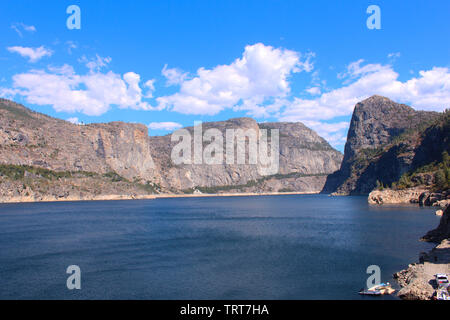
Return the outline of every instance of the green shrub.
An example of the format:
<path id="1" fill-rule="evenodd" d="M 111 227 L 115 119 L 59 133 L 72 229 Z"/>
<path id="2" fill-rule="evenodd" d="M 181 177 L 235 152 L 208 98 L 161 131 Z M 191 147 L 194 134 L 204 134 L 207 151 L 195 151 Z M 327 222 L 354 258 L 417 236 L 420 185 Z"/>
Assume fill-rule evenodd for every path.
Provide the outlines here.
<path id="1" fill-rule="evenodd" d="M 440 189 L 444 189 L 446 186 L 448 182 L 446 178 L 446 176 L 444 170 L 440 169 L 442 170 L 438 170 L 434 175 L 435 183 L 436 187 Z"/>
<path id="2" fill-rule="evenodd" d="M 129 181 L 115 172 L 113 171 L 111 171 L 104 174 L 102 175 L 105 177 L 110 178 L 112 182 L 121 182 L 121 181 L 125 182 L 129 182 Z"/>

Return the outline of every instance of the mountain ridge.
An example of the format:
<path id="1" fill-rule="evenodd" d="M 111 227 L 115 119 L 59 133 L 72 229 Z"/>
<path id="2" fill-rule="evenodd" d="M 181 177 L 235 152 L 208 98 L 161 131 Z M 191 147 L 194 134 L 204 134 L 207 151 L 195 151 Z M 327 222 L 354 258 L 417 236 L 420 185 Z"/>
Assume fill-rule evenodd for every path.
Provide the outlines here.
<path id="1" fill-rule="evenodd" d="M 326 179 L 325 175 L 338 169 L 343 155 L 333 148 L 321 137 L 301 123 L 257 123 L 254 119 L 245 117 L 216 122 L 206 122 L 202 124 L 204 130 L 214 127 L 223 132 L 227 129 L 254 129 L 258 134 L 263 128 L 280 130 L 280 169 L 278 173 L 263 179 L 256 166 L 248 164 L 233 164 L 203 165 L 187 164 L 175 165 L 170 158 L 171 151 L 177 142 L 171 141 L 171 134 L 163 136 L 148 136 L 148 129 L 145 125 L 118 121 L 113 122 L 78 125 L 31 110 L 10 100 L 0 99 L 0 162 L 4 167 L 4 172 L 9 173 L 14 170 L 23 175 L 32 175 L 39 168 L 56 172 L 66 172 L 63 177 L 42 181 L 42 183 L 51 185 L 50 192 L 59 196 L 72 191 L 58 192 L 59 188 L 66 189 L 61 179 L 66 179 L 70 183 L 70 172 L 77 176 L 78 182 L 73 185 L 76 194 L 82 187 L 78 180 L 86 179 L 85 193 L 94 192 L 94 188 L 108 189 L 112 192 L 129 192 L 136 194 L 148 192 L 153 193 L 181 193 L 200 188 L 213 188 L 228 187 L 227 191 L 236 192 L 276 192 L 280 191 L 317 192 L 321 190 Z M 30 193 L 29 187 L 23 188 L 18 185 L 26 180 L 25 176 L 16 181 L 7 175 L 2 175 L 2 186 L 8 185 L 2 194 L 16 195 Z M 118 182 L 110 180 L 117 176 L 123 185 L 118 189 L 110 185 Z M 87 178 L 85 172 L 97 174 Z M 95 178 L 102 182 L 101 186 L 96 185 Z M 59 177 L 59 174 L 51 174 L 47 177 Z M 46 196 L 40 193 L 36 191 L 36 197 Z M 187 127 L 188 132 L 194 127 Z"/>

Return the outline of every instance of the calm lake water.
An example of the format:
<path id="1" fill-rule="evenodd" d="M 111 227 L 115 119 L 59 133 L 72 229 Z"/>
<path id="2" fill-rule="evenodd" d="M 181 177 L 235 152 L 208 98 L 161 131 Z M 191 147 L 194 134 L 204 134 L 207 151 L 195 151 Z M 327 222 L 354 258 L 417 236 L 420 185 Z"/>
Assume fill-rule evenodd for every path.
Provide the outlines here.
<path id="1" fill-rule="evenodd" d="M 432 248 L 431 244 L 417 241 L 421 236 L 438 225 L 439 219 L 431 208 L 421 208 L 413 206 L 368 206 L 366 197 L 329 197 L 325 195 L 288 195 L 282 196 L 191 198 L 121 201 L 9 204 L 0 204 L 0 299 L 375 299 L 358 295 L 357 291 L 366 285 L 366 268 L 373 264 L 380 266 L 382 273 L 382 281 L 392 281 L 392 274 L 417 260 L 420 252 Z M 81 269 L 81 290 L 68 290 L 66 286 L 66 267 L 77 264 Z"/>

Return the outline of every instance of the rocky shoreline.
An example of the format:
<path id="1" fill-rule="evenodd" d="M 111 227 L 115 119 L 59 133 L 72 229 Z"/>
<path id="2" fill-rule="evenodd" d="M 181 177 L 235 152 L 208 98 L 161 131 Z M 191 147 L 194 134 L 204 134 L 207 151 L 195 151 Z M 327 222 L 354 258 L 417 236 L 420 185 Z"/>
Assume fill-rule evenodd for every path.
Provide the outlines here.
<path id="1" fill-rule="evenodd" d="M 419 259 L 419 262 L 410 264 L 407 269 L 398 272 L 393 275 L 402 288 L 397 294 L 401 299 L 408 300 L 433 300 L 437 286 L 434 280 L 434 275 L 438 273 L 450 274 L 450 240 L 446 239 L 430 251 L 426 253 L 422 253 Z"/>
<path id="2" fill-rule="evenodd" d="M 442 208 L 447 207 L 450 203 L 450 191 L 433 192 L 426 188 L 420 187 L 416 187 L 414 188 L 410 188 L 398 190 L 389 189 L 379 190 L 375 190 L 370 193 L 368 197 L 368 203 L 381 205 L 382 204 L 403 204 L 414 203 L 418 204 L 422 206 L 436 206 Z"/>
<path id="3" fill-rule="evenodd" d="M 401 298 L 407 300 L 430 300 L 434 298 L 437 286 L 434 280 L 434 275 L 438 273 L 450 274 L 450 207 L 448 204 L 443 211 L 439 226 L 435 229 L 430 231 L 423 237 L 419 240 L 438 243 L 438 245 L 430 251 L 421 253 L 419 258 L 419 262 L 410 264 L 407 269 L 399 271 L 393 275 L 402 288 L 397 295 Z"/>
<path id="4" fill-rule="evenodd" d="M 393 275 L 402 288 L 397 294 L 401 299 L 410 300 L 429 300 L 433 299 L 435 295 L 436 285 L 434 279 L 435 273 L 441 273 L 450 274 L 450 191 L 432 192 L 428 188 L 420 187 L 397 190 L 390 189 L 376 190 L 372 191 L 368 197 L 368 203 L 373 205 L 394 204 L 418 204 L 422 206 L 433 206 L 438 207 L 436 214 L 442 216 L 439 225 L 436 229 L 430 231 L 419 240 L 424 241 L 438 243 L 430 252 L 422 252 L 417 263 L 409 264 L 407 269 L 399 271 Z"/>
<path id="5" fill-rule="evenodd" d="M 156 199 L 155 195 L 135 194 L 136 195 L 114 194 L 106 195 L 105 193 L 100 195 L 95 195 L 75 196 L 59 197 L 50 195 L 48 196 L 43 196 L 36 198 L 33 196 L 24 196 L 4 197 L 0 198 L 0 203 L 21 203 L 44 202 L 60 202 L 83 201 L 94 201 L 117 200 L 133 200 L 152 199 Z"/>
<path id="6" fill-rule="evenodd" d="M 59 202 L 82 201 L 95 201 L 118 200 L 140 200 L 164 198 L 188 198 L 211 197 L 235 197 L 258 196 L 294 195 L 311 194 L 319 194 L 321 191 L 312 191 L 310 192 L 271 192 L 259 193 L 255 192 L 233 193 L 220 193 L 204 194 L 200 193 L 188 194 L 129 194 L 130 195 L 123 194 L 97 195 L 75 196 L 60 197 L 52 196 L 42 196 L 38 198 L 31 196 L 19 196 L 4 198 L 0 197 L 0 203 L 20 203 L 43 202 Z"/>

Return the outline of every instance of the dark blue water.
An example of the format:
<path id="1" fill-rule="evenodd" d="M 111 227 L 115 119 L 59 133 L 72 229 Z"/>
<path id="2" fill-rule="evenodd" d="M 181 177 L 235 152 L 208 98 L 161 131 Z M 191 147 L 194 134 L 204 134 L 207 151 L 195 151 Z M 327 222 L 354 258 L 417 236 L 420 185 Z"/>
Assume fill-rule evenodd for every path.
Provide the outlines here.
<path id="1" fill-rule="evenodd" d="M 366 267 L 373 264 L 380 266 L 383 281 L 392 281 L 392 274 L 417 260 L 419 252 L 430 249 L 430 244 L 417 241 L 419 237 L 438 225 L 439 220 L 430 209 L 422 209 L 414 206 L 370 207 L 365 197 L 330 197 L 323 195 L 287 195 L 283 196 L 192 198 L 122 201 L 10 204 L 0 204 L 0 299 L 292 299 L 362 299 L 356 292 L 366 284 Z M 81 290 L 68 290 L 66 286 L 66 268 L 73 264 L 81 267 Z"/>

